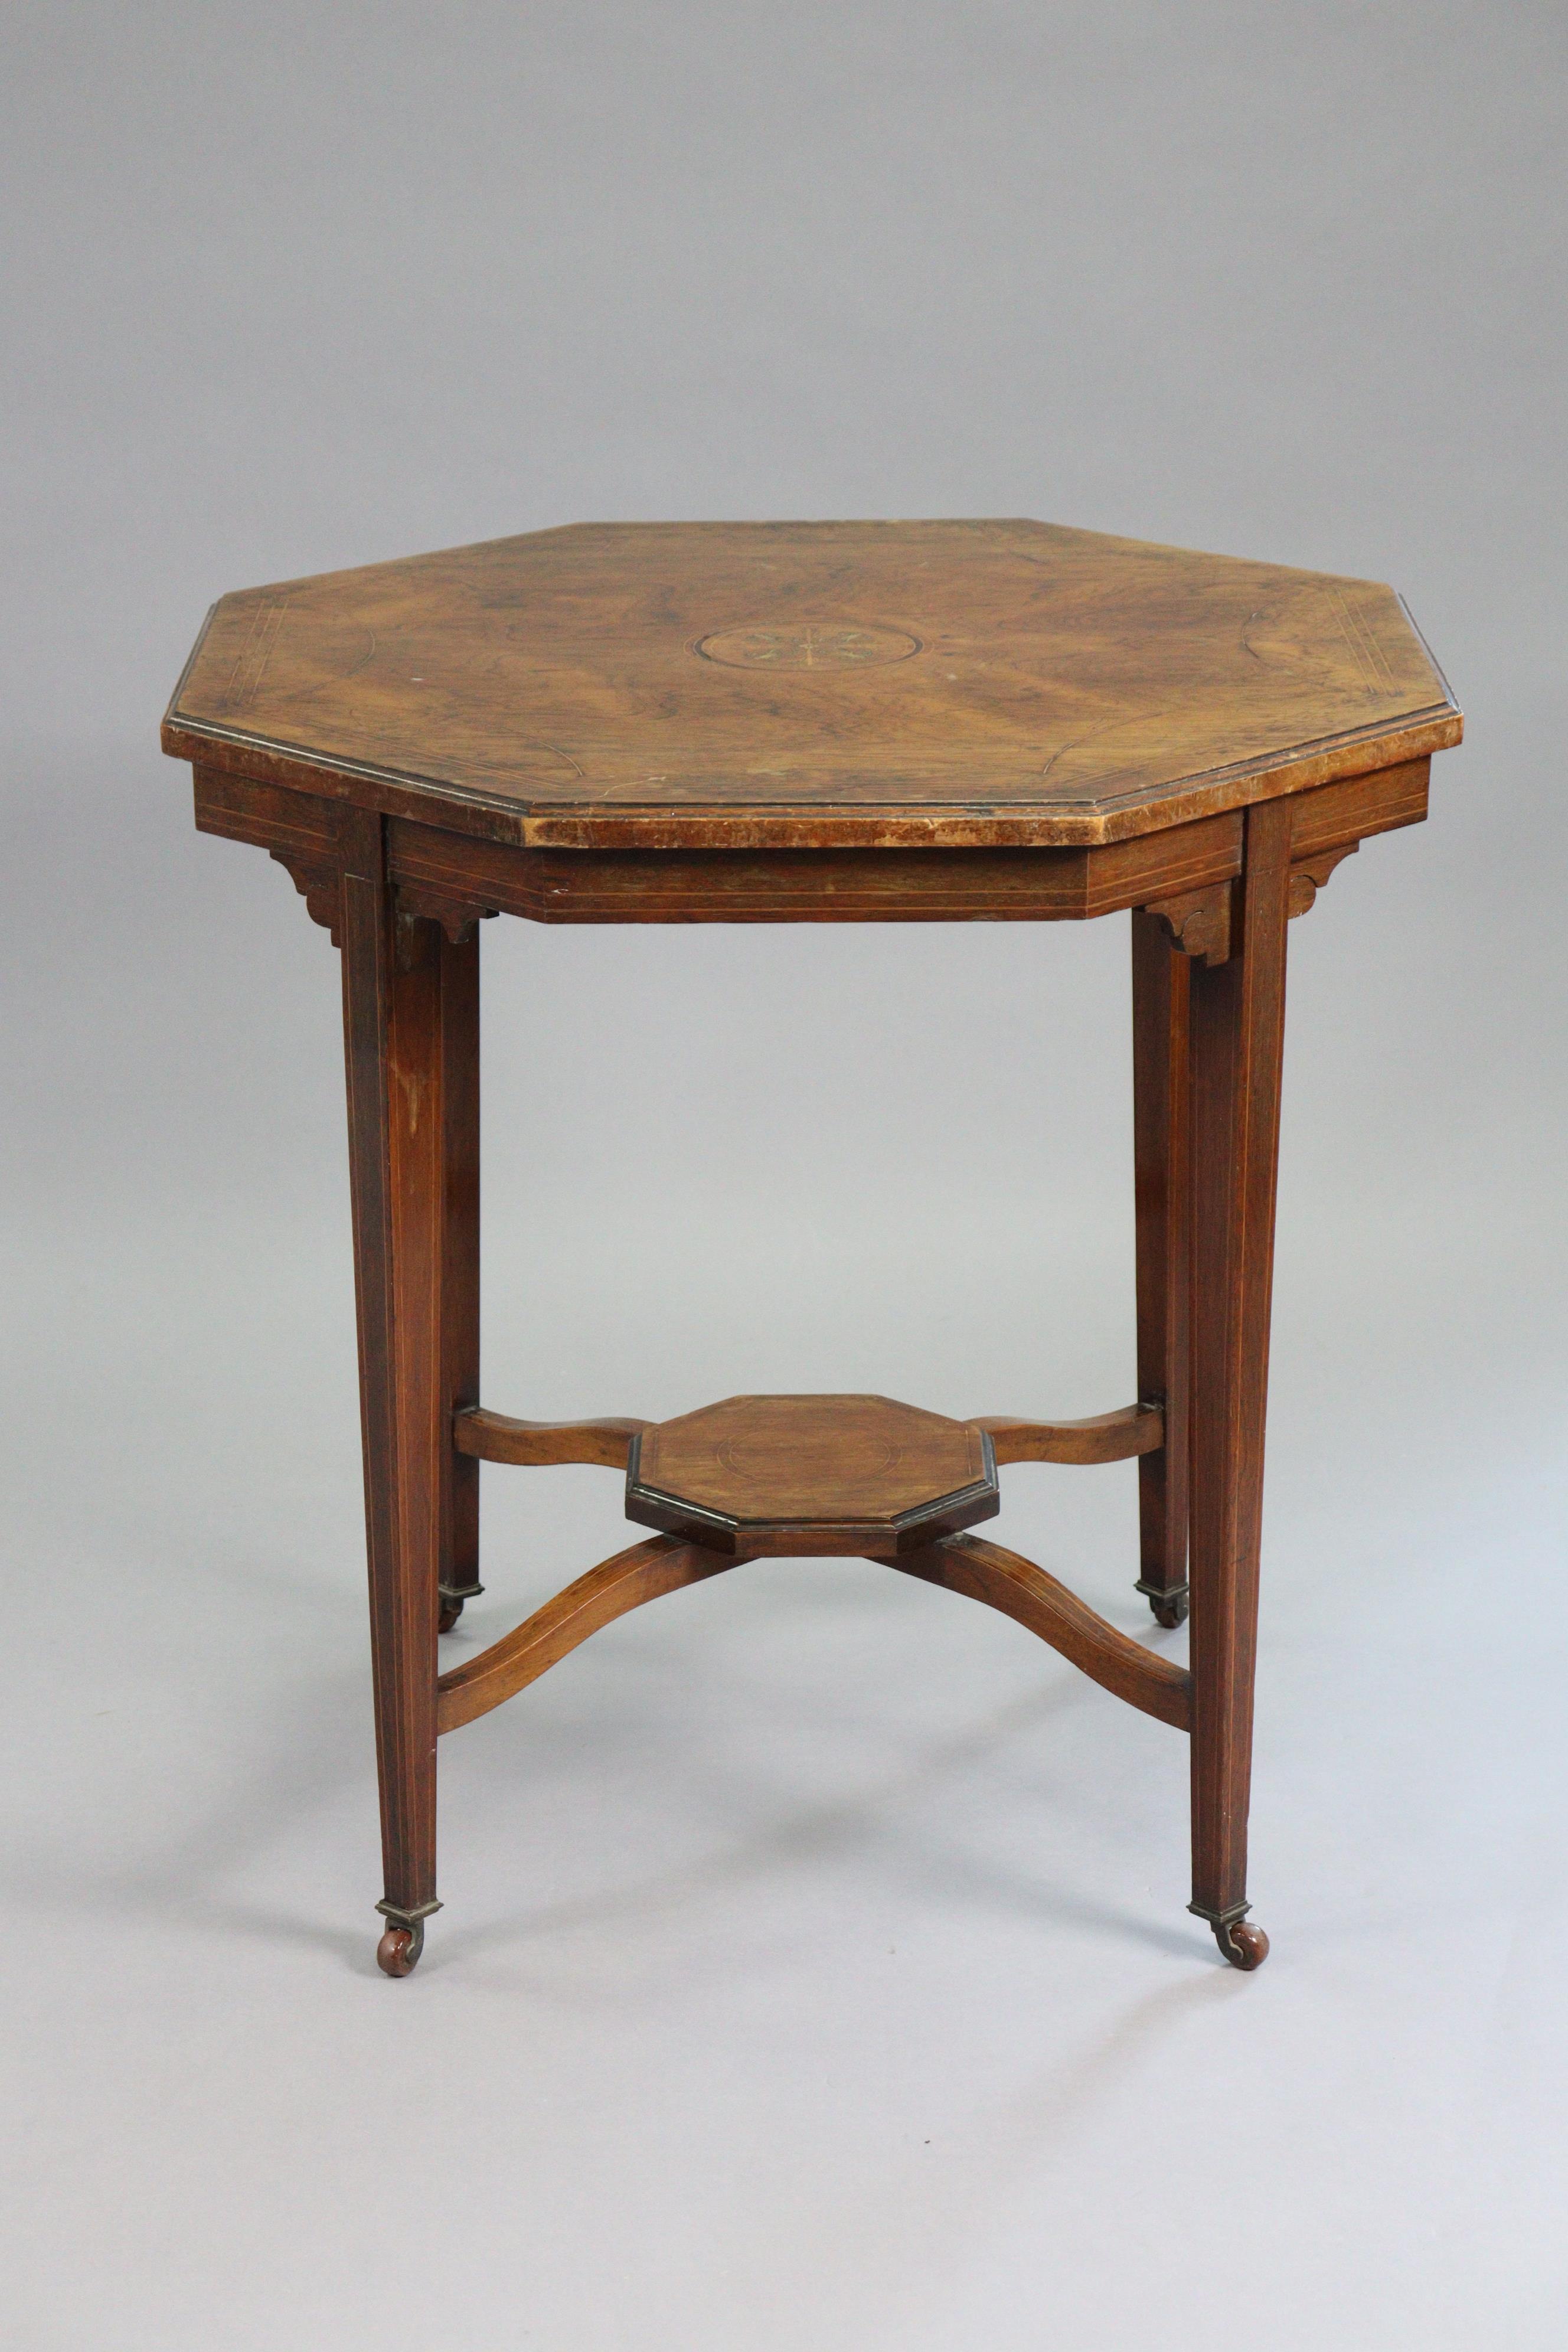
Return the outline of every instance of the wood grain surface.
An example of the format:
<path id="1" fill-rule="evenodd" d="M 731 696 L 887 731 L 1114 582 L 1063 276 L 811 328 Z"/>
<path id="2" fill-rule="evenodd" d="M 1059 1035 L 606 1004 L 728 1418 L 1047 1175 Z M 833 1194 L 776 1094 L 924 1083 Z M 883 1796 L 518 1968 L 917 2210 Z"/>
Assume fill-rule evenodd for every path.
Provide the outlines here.
<path id="1" fill-rule="evenodd" d="M 1459 740 L 1460 714 L 1395 594 L 1380 584 L 1022 520 L 575 526 L 239 592 L 215 605 L 164 721 L 166 750 L 370 806 L 533 847 L 1040 846 L 1108 842 L 1413 758 Z"/>
<path id="2" fill-rule="evenodd" d="M 626 1516 L 698 1542 L 753 1556 L 882 1556 L 994 1515 L 999 1507 L 994 1458 L 980 1428 L 873 1394 L 737 1396 L 650 1428 L 637 1441 L 627 1473 Z"/>
<path id="3" fill-rule="evenodd" d="M 904 1572 L 987 1603 L 1032 1631 L 1110 1693 L 1178 1729 L 1189 1728 L 1192 1681 L 1186 1670 L 1151 1652 L 1103 1619 L 1047 1570 L 986 1539 L 959 1533 L 889 1562 Z"/>
<path id="4" fill-rule="evenodd" d="M 476 1719 L 527 1686 L 595 1632 L 634 1608 L 736 1565 L 735 1559 L 663 1536 L 638 1543 L 583 1575 L 479 1656 L 440 1676 L 435 1697 L 437 1729 L 442 1734 Z"/>
<path id="5" fill-rule="evenodd" d="M 973 1425 L 991 1435 L 997 1465 L 1027 1462 L 1088 1465 L 1155 1454 L 1165 1442 L 1163 1416 L 1158 1405 L 1142 1402 L 1086 1419 L 1049 1423 L 1012 1416 L 976 1416 Z"/>
<path id="6" fill-rule="evenodd" d="M 1191 977 L 1192 1122 L 1190 1606 L 1193 1689 L 1192 1820 L 1194 1908 L 1217 1926 L 1245 1908 L 1267 1398 L 1293 812 L 1288 802 L 1250 811 L 1235 953 L 1216 970 L 1194 964 Z"/>
<path id="7" fill-rule="evenodd" d="M 1140 1462 L 1140 1589 L 1148 1599 L 1158 1621 L 1171 1628 L 1187 1613 L 1191 1160 L 1189 992 L 1192 960 L 1173 946 L 1160 918 L 1137 911 L 1132 916 L 1133 1109 L 1137 1359 L 1140 1395 L 1160 1405 L 1165 1443 Z"/>
<path id="8" fill-rule="evenodd" d="M 436 1902 L 436 1679 L 439 1582 L 454 1532 L 448 1379 L 465 1380 L 468 1359 L 461 1313 L 447 1319 L 447 1284 L 467 1281 L 466 1252 L 451 1245 L 446 1154 L 465 1119 L 447 1104 L 448 1083 L 468 1081 L 447 1068 L 447 1054 L 468 1036 L 467 1021 L 447 1004 L 454 973 L 434 926 L 419 925 L 401 942 L 375 819 L 353 819 L 341 883 L 342 971 L 374 1704 L 386 1901 L 413 1913 Z"/>
<path id="9" fill-rule="evenodd" d="M 452 922 L 504 911 L 549 924 L 1082 919 L 1131 908 L 1154 907 L 1170 936 L 1222 957 L 1228 951 L 1228 899 L 1215 895 L 1241 873 L 1246 812 L 1234 811 L 1099 846 L 987 849 L 536 850 L 481 838 L 431 823 L 395 817 L 384 824 L 386 865 L 405 908 Z M 335 925 L 343 845 L 357 812 L 322 789 L 312 793 L 260 781 L 202 761 L 194 775 L 197 828 L 265 847 L 291 873 L 315 919 Z M 1300 851 L 1292 880 L 1312 895 L 1328 861 L 1368 837 L 1425 820 L 1431 763 L 1424 758 L 1303 791 L 1292 798 Z M 1211 925 L 1203 910 L 1217 909 L 1223 919 Z"/>
<path id="10" fill-rule="evenodd" d="M 479 1407 L 457 1412 L 453 1424 L 454 1446 L 461 1455 L 512 1465 L 591 1465 L 625 1469 L 633 1438 L 652 1424 L 637 1419 L 608 1416 L 555 1423 L 527 1421 Z"/>
<path id="11" fill-rule="evenodd" d="M 1431 753 L 1460 740 L 1462 719 L 1398 599 L 1378 584 L 1021 522 L 577 526 L 237 593 L 214 607 L 164 719 L 164 749 L 194 762 L 198 826 L 269 850 L 342 950 L 372 1626 L 390 1974 L 413 1966 L 436 1895 L 436 1735 L 489 1710 L 626 1610 L 749 1558 L 861 1553 L 1005 1611 L 1131 1705 L 1192 1732 L 1193 1902 L 1236 1967 L 1256 1967 L 1268 1939 L 1243 1924 L 1287 929 L 1360 841 L 1425 817 Z M 620 1417 L 532 1423 L 479 1408 L 479 919 L 503 911 L 550 923 L 1067 920 L 1133 908 L 1139 1402 L 1088 1422 L 957 1421 L 873 1396 L 736 1398 L 656 1426 Z M 663 1531 L 583 1577 L 480 1657 L 437 1679 L 437 1628 L 477 1586 L 479 1462 L 624 1464 L 628 1517 Z M 1098 1462 L 1140 1459 L 1142 1590 L 1167 1625 L 1191 1604 L 1192 1674 L 1121 1634 L 1039 1567 L 962 1531 L 999 1508 L 996 1461 Z"/>

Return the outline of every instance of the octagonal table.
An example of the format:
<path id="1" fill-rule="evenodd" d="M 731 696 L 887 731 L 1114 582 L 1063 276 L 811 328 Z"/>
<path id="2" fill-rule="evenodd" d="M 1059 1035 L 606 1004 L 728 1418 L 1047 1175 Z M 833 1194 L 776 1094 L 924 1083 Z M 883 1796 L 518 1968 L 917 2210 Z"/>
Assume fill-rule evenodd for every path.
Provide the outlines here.
<path id="1" fill-rule="evenodd" d="M 213 607 L 164 719 L 163 748 L 194 764 L 197 825 L 270 850 L 341 948 L 384 1874 L 382 1968 L 398 1977 L 415 1966 L 436 1900 L 437 1739 L 511 1696 L 601 1625 L 658 1594 L 767 1555 L 859 1552 L 1005 1611 L 1119 1696 L 1190 1736 L 1194 1910 L 1236 1967 L 1258 1966 L 1268 1941 L 1247 1915 L 1247 1832 L 1287 925 L 1363 840 L 1425 817 L 1431 753 L 1460 740 L 1462 718 L 1399 599 L 1382 585 L 1022 521 L 574 526 L 240 593 Z M 1137 1400 L 1084 1422 L 988 1414 L 963 1423 L 879 1397 L 732 1399 L 666 1423 L 519 1421 L 479 1402 L 479 923 L 500 912 L 546 922 L 1049 920 L 1132 910 L 1137 1313 Z M 479 1463 L 595 1463 L 627 1471 L 627 1516 L 663 1530 L 587 1573 L 480 1655 L 443 1675 L 437 1646 L 479 1584 Z M 997 1507 L 997 1465 L 1138 1457 L 1142 1591 L 1165 1629 L 1191 1614 L 1190 1668 L 1115 1628 L 1039 1568 L 969 1530 Z"/>

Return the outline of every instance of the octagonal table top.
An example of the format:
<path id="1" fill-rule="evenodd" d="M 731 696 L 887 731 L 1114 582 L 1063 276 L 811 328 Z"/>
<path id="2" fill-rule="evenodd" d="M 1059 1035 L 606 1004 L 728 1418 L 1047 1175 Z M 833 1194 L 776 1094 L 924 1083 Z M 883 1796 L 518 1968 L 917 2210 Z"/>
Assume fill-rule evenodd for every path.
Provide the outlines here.
<path id="1" fill-rule="evenodd" d="M 1398 596 L 1382 584 L 1023 520 L 575 525 L 238 592 L 214 605 L 164 719 L 164 747 L 178 756 L 531 846 L 1054 845 L 1110 842 L 1417 757 L 1459 740 L 1461 715 Z"/>

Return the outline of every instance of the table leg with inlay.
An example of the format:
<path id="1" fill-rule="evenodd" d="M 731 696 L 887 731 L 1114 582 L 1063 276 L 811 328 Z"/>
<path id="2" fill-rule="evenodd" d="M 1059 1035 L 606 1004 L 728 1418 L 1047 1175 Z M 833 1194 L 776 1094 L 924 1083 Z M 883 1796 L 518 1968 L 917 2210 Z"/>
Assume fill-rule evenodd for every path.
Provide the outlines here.
<path id="1" fill-rule="evenodd" d="M 1266 1414 L 1288 929 L 1290 909 L 1292 806 L 1283 799 L 1247 812 L 1244 873 L 1232 896 L 1230 955 L 1215 966 L 1198 963 L 1192 972 L 1193 1152 L 1191 1610 L 1193 1910 L 1210 1923 L 1226 1956 L 1244 1969 L 1258 1966 L 1268 1949 L 1267 1936 L 1245 1918 Z"/>
<path id="2" fill-rule="evenodd" d="M 1189 959 L 1173 942 L 1164 925 L 1151 913 L 1135 909 L 1131 917 L 1132 954 L 1134 1161 L 1136 1223 L 1137 1371 L 1140 1398 L 1162 1410 L 1165 1443 L 1139 1461 L 1140 1574 L 1135 1589 L 1148 1597 L 1156 1622 L 1172 1630 L 1187 1616 L 1190 1193 L 1190 1115 Z"/>
<path id="3" fill-rule="evenodd" d="M 450 1551 L 460 1512 L 465 1538 L 478 1520 L 462 1488 L 478 1465 L 457 1465 L 448 1382 L 477 1376 L 465 1297 L 453 1297 L 455 1274 L 468 1272 L 464 1244 L 476 1237 L 476 1195 L 468 1191 L 453 1136 L 467 1137 L 473 1073 L 464 1066 L 473 1042 L 465 1017 L 478 1003 L 437 923 L 400 914 L 384 870 L 381 821 L 352 816 L 344 824 L 336 929 L 341 941 L 374 1707 L 384 1878 L 380 1964 L 389 1975 L 405 1974 L 420 1957 L 426 1918 L 436 1910 L 437 1653 L 444 1570 L 459 1566 Z"/>
<path id="4" fill-rule="evenodd" d="M 1233 1967 L 1256 1969 L 1268 1941 L 1247 1917 L 1247 1826 L 1287 927 L 1362 842 L 1424 820 L 1432 753 L 1460 740 L 1461 716 L 1400 602 L 1385 586 L 1019 521 L 571 527 L 244 593 L 215 605 L 164 719 L 164 748 L 195 764 L 197 824 L 278 857 L 342 949 L 376 1737 L 384 1845 L 382 1969 L 408 1975 L 436 1895 L 436 1742 L 509 1700 L 616 1617 L 737 1566 L 752 1583 L 776 1557 L 864 1557 L 1003 1612 L 1121 1701 L 1190 1739 L 1192 1903 Z M 1131 914 L 1138 1364 L 1134 1401 L 1085 1420 L 1041 1421 L 1016 1397 L 964 1422 L 874 1394 L 733 1397 L 666 1420 L 521 1421 L 479 1402 L 479 927 L 492 915 L 557 923 L 1071 921 Z M 483 1651 L 441 1672 L 437 1644 L 479 1586 L 479 1464 L 595 1463 L 624 1478 L 626 1517 L 653 1532 L 578 1576 Z M 1042 1568 L 973 1531 L 1000 1509 L 999 1471 L 1023 1463 L 1081 1468 L 1138 1461 L 1142 1638 L 1113 1624 Z M 1190 1612 L 1190 1665 L 1163 1652 Z"/>

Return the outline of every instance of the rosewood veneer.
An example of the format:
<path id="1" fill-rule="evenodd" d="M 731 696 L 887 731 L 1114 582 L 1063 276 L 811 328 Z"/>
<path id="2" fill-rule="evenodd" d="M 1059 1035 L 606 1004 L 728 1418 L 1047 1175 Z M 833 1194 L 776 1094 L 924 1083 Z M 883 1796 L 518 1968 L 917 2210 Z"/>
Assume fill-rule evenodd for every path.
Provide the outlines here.
<path id="1" fill-rule="evenodd" d="M 1460 740 L 1462 719 L 1400 600 L 1378 584 L 1017 520 L 876 523 L 575 526 L 238 593 L 213 607 L 164 719 L 163 748 L 194 765 L 198 826 L 269 850 L 341 950 L 384 1887 L 380 1965 L 395 1977 L 415 1966 L 436 1900 L 437 1740 L 520 1690 L 601 1625 L 658 1594 L 771 1554 L 859 1552 L 1004 1610 L 1110 1691 L 1189 1737 L 1193 1902 L 1233 1966 L 1255 1969 L 1268 1948 L 1247 1903 L 1247 1834 L 1287 927 L 1363 841 L 1425 818 L 1431 754 Z M 549 923 L 1078 919 L 1131 913 L 1137 1276 L 1136 1402 L 1085 1422 L 944 1417 L 875 1397 L 736 1398 L 670 1420 L 518 1421 L 479 1403 L 479 925 L 501 912 Z M 626 1472 L 627 1516 L 661 1531 L 592 1570 L 479 1656 L 443 1675 L 437 1644 L 479 1585 L 479 1463 L 595 1463 Z M 1167 1631 L 1190 1615 L 1190 1664 L 1122 1633 L 1035 1565 L 968 1530 L 998 1507 L 997 1465 L 1139 1460 L 1142 1591 Z"/>

